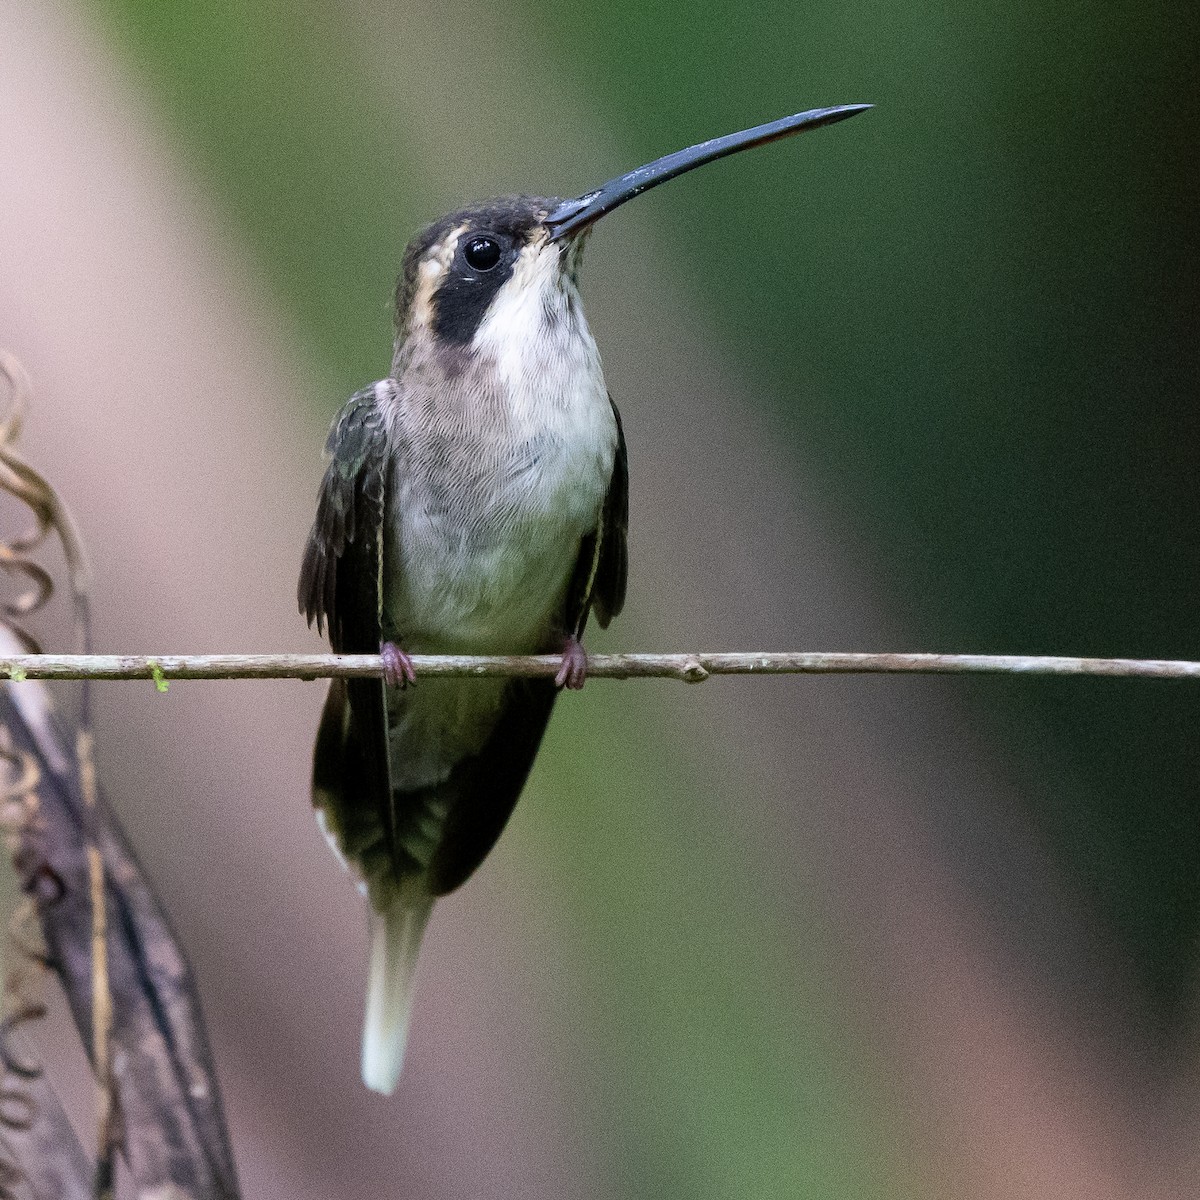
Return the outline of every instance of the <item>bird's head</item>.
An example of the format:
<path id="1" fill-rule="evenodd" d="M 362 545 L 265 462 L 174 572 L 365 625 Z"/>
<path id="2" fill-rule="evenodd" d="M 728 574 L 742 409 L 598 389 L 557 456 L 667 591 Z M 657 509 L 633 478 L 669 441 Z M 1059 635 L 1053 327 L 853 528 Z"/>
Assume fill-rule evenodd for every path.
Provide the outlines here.
<path id="1" fill-rule="evenodd" d="M 469 350 L 500 339 L 536 338 L 563 320 L 582 322 L 575 282 L 582 242 L 596 221 L 626 201 L 666 181 L 715 159 L 853 116 L 872 106 L 860 104 L 812 110 L 681 150 L 626 173 L 577 198 L 568 200 L 513 196 L 487 201 L 456 211 L 424 229 L 409 244 L 396 294 L 397 356 L 410 341 L 432 340 L 435 345 Z"/>
<path id="2" fill-rule="evenodd" d="M 533 330 L 574 296 L 574 277 L 582 238 L 553 239 L 545 221 L 558 201 L 524 196 L 511 196 L 486 201 L 455 211 L 421 231 L 408 245 L 395 300 L 398 342 L 431 341 L 442 347 L 476 348 L 499 322 L 510 328 L 523 324 Z"/>

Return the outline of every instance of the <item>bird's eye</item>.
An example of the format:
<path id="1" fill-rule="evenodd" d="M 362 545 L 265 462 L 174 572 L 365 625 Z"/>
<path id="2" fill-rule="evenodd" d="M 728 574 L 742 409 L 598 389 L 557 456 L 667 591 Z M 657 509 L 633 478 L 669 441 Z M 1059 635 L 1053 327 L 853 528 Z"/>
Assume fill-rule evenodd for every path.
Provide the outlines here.
<path id="1" fill-rule="evenodd" d="M 501 249 L 497 241 L 489 237 L 475 236 L 467 242 L 464 251 L 464 259 L 470 267 L 479 271 L 489 271 L 497 265 L 501 256 Z"/>

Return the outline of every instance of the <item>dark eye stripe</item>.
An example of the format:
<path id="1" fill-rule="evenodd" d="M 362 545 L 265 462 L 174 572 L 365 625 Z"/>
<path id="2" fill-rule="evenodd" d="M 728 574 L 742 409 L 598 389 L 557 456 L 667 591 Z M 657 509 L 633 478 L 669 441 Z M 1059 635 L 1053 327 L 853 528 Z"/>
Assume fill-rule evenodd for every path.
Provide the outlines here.
<path id="1" fill-rule="evenodd" d="M 502 242 L 499 236 L 467 234 L 460 243 L 460 248 L 434 297 L 433 331 L 436 337 L 449 343 L 466 344 L 472 340 L 496 294 L 511 275 L 517 249 L 507 238 Z M 471 263 L 469 255 L 474 245 L 485 241 L 497 251 L 495 260 L 490 267 L 478 267 Z M 481 261 L 490 259 L 490 253 L 484 253 Z"/>

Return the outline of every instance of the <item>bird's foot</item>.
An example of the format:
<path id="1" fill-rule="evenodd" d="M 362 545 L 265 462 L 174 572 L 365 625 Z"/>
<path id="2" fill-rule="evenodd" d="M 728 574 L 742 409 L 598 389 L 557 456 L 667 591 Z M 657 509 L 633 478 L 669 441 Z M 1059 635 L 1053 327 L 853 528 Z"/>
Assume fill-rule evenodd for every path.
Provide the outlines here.
<path id="1" fill-rule="evenodd" d="M 579 690 L 583 688 L 587 675 L 587 655 L 581 643 L 575 635 L 571 634 L 565 638 L 562 653 L 562 663 L 555 677 L 555 683 L 558 688 L 565 687 L 572 690 Z"/>
<path id="2" fill-rule="evenodd" d="M 395 643 L 389 641 L 381 642 L 380 650 L 383 666 L 383 678 L 389 686 L 403 689 L 416 682 L 416 674 L 411 657 Z"/>

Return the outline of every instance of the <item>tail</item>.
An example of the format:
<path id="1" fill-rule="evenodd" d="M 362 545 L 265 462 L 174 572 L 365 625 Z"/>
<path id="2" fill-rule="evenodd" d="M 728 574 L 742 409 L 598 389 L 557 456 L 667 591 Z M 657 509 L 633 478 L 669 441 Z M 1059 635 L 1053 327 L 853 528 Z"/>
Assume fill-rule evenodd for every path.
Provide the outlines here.
<path id="1" fill-rule="evenodd" d="M 406 890 L 392 898 L 389 906 L 383 913 L 372 910 L 370 918 L 371 952 L 362 1053 L 362 1078 L 367 1087 L 383 1094 L 390 1094 L 396 1086 L 403 1063 L 412 998 L 413 985 L 418 953 L 433 904 L 432 896 L 412 894 Z"/>

